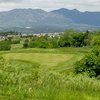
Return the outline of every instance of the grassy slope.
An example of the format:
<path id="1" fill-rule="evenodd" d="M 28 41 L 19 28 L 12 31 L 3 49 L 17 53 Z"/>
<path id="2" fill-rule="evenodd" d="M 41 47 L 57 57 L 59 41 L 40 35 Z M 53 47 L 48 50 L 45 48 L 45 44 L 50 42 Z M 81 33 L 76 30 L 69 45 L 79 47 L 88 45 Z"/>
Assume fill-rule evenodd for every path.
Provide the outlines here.
<path id="1" fill-rule="evenodd" d="M 95 79 L 91 79 L 87 77 L 83 76 L 71 76 L 64 74 L 60 74 L 57 72 L 63 72 L 68 73 L 73 71 L 74 63 L 82 58 L 86 53 L 90 51 L 90 49 L 88 48 L 69 48 L 49 49 L 40 49 L 34 48 L 36 49 L 12 49 L 11 51 L 5 52 L 0 52 L 3 57 L 8 61 L 9 60 L 10 61 L 10 65 L 8 66 L 8 70 L 4 70 L 3 75 L 6 76 L 6 80 L 2 78 L 1 79 L 2 83 L 0 87 L 0 99 L 3 100 L 100 100 L 100 83 L 99 81 Z M 34 70 L 35 66 L 39 66 L 39 68 L 37 67 L 35 68 L 38 68 Z M 39 72 L 39 76 L 37 76 L 37 71 Z M 2 75 L 1 72 L 0 75 Z M 37 80 L 38 77 L 38 82 Z M 34 72 L 35 70 L 35 74 Z"/>
<path id="2" fill-rule="evenodd" d="M 8 52 L 2 52 L 2 55 L 5 59 L 10 60 L 23 60 L 28 61 L 35 62 L 39 64 L 40 64 L 40 68 L 44 71 L 54 70 L 62 72 L 60 71 L 67 71 L 73 68 L 74 67 L 74 63 L 82 58 L 87 51 L 88 53 L 88 49 L 82 48 L 68 48 L 52 49 L 40 49 L 34 48 L 36 49 L 12 49 L 12 51 Z"/>

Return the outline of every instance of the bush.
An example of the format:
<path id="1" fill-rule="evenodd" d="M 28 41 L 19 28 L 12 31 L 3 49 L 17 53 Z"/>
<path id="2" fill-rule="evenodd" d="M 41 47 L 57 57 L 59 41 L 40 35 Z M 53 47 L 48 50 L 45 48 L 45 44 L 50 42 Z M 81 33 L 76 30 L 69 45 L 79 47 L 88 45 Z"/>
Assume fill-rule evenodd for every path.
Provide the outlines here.
<path id="1" fill-rule="evenodd" d="M 82 60 L 76 63 L 76 66 L 75 71 L 77 74 L 80 73 L 85 73 L 83 72 L 89 73 L 87 74 L 91 77 L 95 76 L 96 78 L 99 74 L 100 76 L 100 49 L 95 49 L 97 50 L 94 50 L 89 54 L 85 56 Z"/>
<path id="2" fill-rule="evenodd" d="M 23 48 L 28 48 L 29 44 L 29 40 L 27 39 L 26 39 L 23 44 Z"/>
<path id="3" fill-rule="evenodd" d="M 11 43 L 8 41 L 0 41 L 0 51 L 5 50 L 10 50 L 11 48 Z"/>
<path id="4" fill-rule="evenodd" d="M 72 34 L 72 39 L 71 43 L 73 43 L 71 45 L 75 47 L 82 47 L 87 45 L 88 43 L 88 34 L 86 33 L 75 33 L 77 34 Z"/>
<path id="5" fill-rule="evenodd" d="M 100 46 L 100 35 L 97 35 L 93 37 L 91 41 L 91 46 Z"/>
<path id="6" fill-rule="evenodd" d="M 20 43 L 20 39 L 12 39 L 11 42 L 13 44 L 19 44 Z"/>
<path id="7" fill-rule="evenodd" d="M 31 48 L 55 48 L 59 47 L 58 43 L 58 39 L 59 38 L 55 37 L 42 36 L 40 37 L 33 37 L 33 39 L 29 41 L 29 43 L 26 42 L 28 41 L 24 42 L 24 45 L 26 45 Z"/>

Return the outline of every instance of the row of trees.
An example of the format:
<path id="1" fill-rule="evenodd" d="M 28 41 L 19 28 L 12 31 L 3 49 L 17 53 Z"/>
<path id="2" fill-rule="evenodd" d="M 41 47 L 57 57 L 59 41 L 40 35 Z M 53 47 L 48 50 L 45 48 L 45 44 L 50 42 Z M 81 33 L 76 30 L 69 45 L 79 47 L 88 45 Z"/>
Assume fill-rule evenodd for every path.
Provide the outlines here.
<path id="1" fill-rule="evenodd" d="M 34 48 L 36 47 L 41 48 L 52 48 L 67 47 L 80 47 L 94 45 L 98 43 L 99 42 L 98 38 L 97 40 L 98 36 L 96 38 L 96 33 L 95 36 L 93 33 L 89 32 L 78 32 L 70 30 L 68 30 L 63 33 L 65 34 L 61 34 L 58 36 L 52 37 L 44 36 L 38 37 L 34 36 L 33 38 L 28 40 L 28 39 L 25 40 L 23 46 L 25 48 L 29 48 L 27 47 Z"/>
<path id="2" fill-rule="evenodd" d="M 89 36 L 90 38 L 89 33 L 85 32 L 86 33 L 81 32 L 80 34 L 80 32 L 70 31 L 66 30 L 68 31 L 64 31 L 66 32 L 60 36 L 60 38 L 59 43 L 60 47 L 72 47 L 70 46 L 76 47 L 80 47 L 89 45 Z"/>
<path id="3" fill-rule="evenodd" d="M 39 37 L 34 36 L 32 37 L 26 37 L 27 39 L 26 38 L 23 44 L 23 47 L 26 48 L 52 48 L 67 47 L 77 47 L 90 46 L 94 46 L 98 45 L 96 46 L 100 45 L 100 34 L 99 34 L 100 32 L 88 32 L 90 31 L 83 32 L 79 32 L 71 30 L 66 30 L 64 33 L 54 37 L 43 36 Z M 10 38 L 7 40 L 2 42 L 1 40 L 0 44 L 0 48 L 1 48 L 0 50 L 5 50 L 7 49 L 3 49 L 9 46 L 9 48 L 11 48 L 11 44 L 19 44 L 21 40 L 24 40 L 20 38 L 16 39 L 18 38 Z"/>

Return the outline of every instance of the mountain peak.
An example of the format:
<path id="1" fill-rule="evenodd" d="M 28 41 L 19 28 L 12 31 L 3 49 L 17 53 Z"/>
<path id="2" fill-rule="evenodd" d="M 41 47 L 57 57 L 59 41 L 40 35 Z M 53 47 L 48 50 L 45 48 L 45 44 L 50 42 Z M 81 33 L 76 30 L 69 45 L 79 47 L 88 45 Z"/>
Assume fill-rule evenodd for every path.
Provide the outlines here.
<path id="1" fill-rule="evenodd" d="M 78 12 L 80 11 L 76 9 L 72 9 L 72 11 L 74 11 Z"/>
<path id="2" fill-rule="evenodd" d="M 74 12 L 76 13 L 81 12 L 79 10 L 75 9 L 69 10 L 71 9 L 64 8 L 60 8 L 60 9 L 52 11 L 53 12 L 57 11 L 64 12 L 72 12 L 73 13 Z"/>
<path id="3" fill-rule="evenodd" d="M 23 11 L 22 12 L 24 11 L 29 12 L 27 11 L 32 12 L 39 12 L 43 13 L 47 12 L 41 9 L 33 9 L 29 8 L 27 9 L 14 9 L 10 11 L 13 12 L 19 12 Z"/>

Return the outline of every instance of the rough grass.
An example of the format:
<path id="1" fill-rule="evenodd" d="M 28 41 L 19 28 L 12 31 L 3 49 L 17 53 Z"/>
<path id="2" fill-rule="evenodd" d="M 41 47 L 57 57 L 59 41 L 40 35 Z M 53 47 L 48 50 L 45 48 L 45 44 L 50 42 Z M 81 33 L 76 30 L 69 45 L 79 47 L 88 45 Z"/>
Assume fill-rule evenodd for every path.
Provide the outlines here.
<path id="1" fill-rule="evenodd" d="M 54 71 L 48 72 L 46 74 L 42 75 L 39 73 L 39 65 L 35 63 L 31 63 L 26 61 L 14 60 L 12 62 L 12 59 L 9 63 L 1 61 L 0 74 L 0 100 L 100 100 L 100 81 L 95 79 L 96 78 L 90 78 L 85 75 L 67 75 L 58 73 Z"/>

